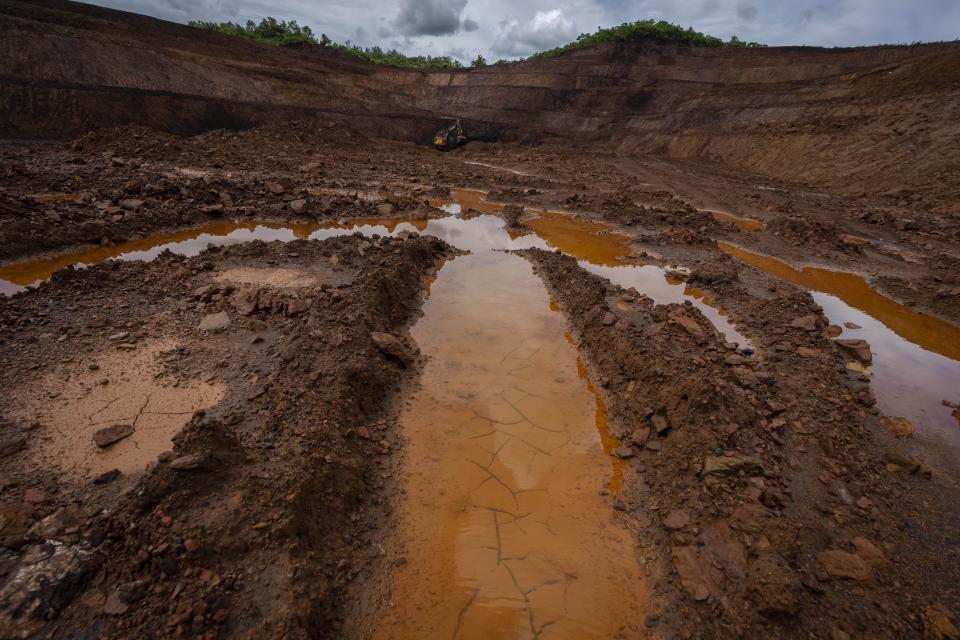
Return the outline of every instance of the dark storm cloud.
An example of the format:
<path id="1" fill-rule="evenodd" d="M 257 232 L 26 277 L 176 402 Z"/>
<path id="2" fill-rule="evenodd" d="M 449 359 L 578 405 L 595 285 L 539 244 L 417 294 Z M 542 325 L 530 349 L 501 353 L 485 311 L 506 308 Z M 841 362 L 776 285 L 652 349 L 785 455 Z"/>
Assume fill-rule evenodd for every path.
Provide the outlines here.
<path id="1" fill-rule="evenodd" d="M 468 0 L 403 0 L 394 25 L 400 33 L 409 36 L 439 36 L 457 33 L 462 28 L 461 15 Z"/>
<path id="2" fill-rule="evenodd" d="M 479 24 L 475 21 L 469 18 L 465 18 L 462 24 L 463 30 L 467 32 L 471 32 L 475 31 L 479 29 Z"/>

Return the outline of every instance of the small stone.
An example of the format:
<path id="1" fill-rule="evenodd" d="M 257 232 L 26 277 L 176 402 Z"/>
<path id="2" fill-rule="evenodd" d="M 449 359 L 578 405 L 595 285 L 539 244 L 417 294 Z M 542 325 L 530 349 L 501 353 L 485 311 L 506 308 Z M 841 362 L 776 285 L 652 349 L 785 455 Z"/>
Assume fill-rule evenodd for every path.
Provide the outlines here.
<path id="1" fill-rule="evenodd" d="M 129 606 L 121 600 L 121 595 L 117 592 L 112 592 L 107 598 L 103 607 L 103 613 L 110 615 L 123 615 L 128 610 Z"/>
<path id="2" fill-rule="evenodd" d="M 633 451 L 632 447 L 624 445 L 613 449 L 612 453 L 617 457 L 623 459 L 627 459 L 631 458 L 635 456 L 635 452 Z"/>
<path id="3" fill-rule="evenodd" d="M 412 358 L 398 338 L 390 334 L 381 332 L 371 332 L 370 337 L 381 352 L 396 359 L 405 365 L 411 362 Z"/>
<path id="4" fill-rule="evenodd" d="M 283 186 L 276 182 L 268 181 L 264 183 L 264 187 L 271 193 L 279 195 L 279 194 L 283 194 L 285 190 Z"/>
<path id="5" fill-rule="evenodd" d="M 119 469 L 113 469 L 96 476 L 92 481 L 94 485 L 102 485 L 110 483 L 121 477 L 121 473 Z"/>
<path id="6" fill-rule="evenodd" d="M 294 213 L 301 214 L 307 211 L 307 201 L 303 199 L 298 199 L 290 202 L 289 205 L 291 209 Z"/>
<path id="7" fill-rule="evenodd" d="M 664 520 L 664 526 L 668 529 L 674 531 L 683 529 L 688 526 L 690 522 L 690 518 L 686 511 L 682 510 L 675 510 L 670 512 Z"/>
<path id="8" fill-rule="evenodd" d="M 202 469 L 204 466 L 204 458 L 198 455 L 185 455 L 173 459 L 169 464 L 170 468 L 177 471 L 188 471 Z"/>
<path id="9" fill-rule="evenodd" d="M 393 214 L 395 210 L 393 204 L 387 202 L 377 205 L 377 212 L 379 216 L 389 216 Z"/>
<path id="10" fill-rule="evenodd" d="M 762 465 L 760 459 L 753 457 L 746 457 L 742 458 L 734 456 L 707 456 L 704 461 L 702 474 L 707 475 L 712 475 L 721 477 L 732 475 L 741 472 L 751 475 L 759 475 L 762 471 Z"/>
<path id="11" fill-rule="evenodd" d="M 173 451 L 168 450 L 158 454 L 157 459 L 160 464 L 165 464 L 175 459 L 176 455 Z"/>
<path id="12" fill-rule="evenodd" d="M 790 324 L 791 327 L 801 329 L 810 332 L 816 331 L 818 327 L 818 317 L 814 315 L 810 315 L 794 319 Z"/>
<path id="13" fill-rule="evenodd" d="M 856 554 L 869 564 L 876 564 L 884 561 L 884 556 L 880 549 L 869 540 L 862 536 L 857 536 L 852 541 L 855 548 Z"/>
<path id="14" fill-rule="evenodd" d="M 859 329 L 862 327 L 861 326 L 853 322 L 843 322 L 844 327 L 845 327 L 852 330 Z"/>
<path id="15" fill-rule="evenodd" d="M 208 315 L 203 318 L 198 325 L 198 329 L 202 331 L 215 332 L 223 331 L 230 326 L 231 322 L 229 314 L 225 311 Z"/>
<path id="16" fill-rule="evenodd" d="M 616 316 L 611 312 L 606 312 L 602 319 L 602 324 L 605 326 L 612 326 L 616 321 Z"/>
<path id="17" fill-rule="evenodd" d="M 864 364 L 872 364 L 872 353 L 869 345 L 865 340 L 859 339 L 838 339 L 833 342 L 845 352 L 858 360 Z"/>
<path id="18" fill-rule="evenodd" d="M 124 331 L 112 335 L 108 337 L 109 340 L 114 341 L 122 341 L 128 339 L 131 333 Z"/>
<path id="19" fill-rule="evenodd" d="M 17 453 L 25 447 L 26 441 L 25 437 L 21 436 L 17 436 L 0 441 L 0 458 L 8 457 Z"/>
<path id="20" fill-rule="evenodd" d="M 658 414 L 654 414 L 651 418 L 651 422 L 657 434 L 657 435 L 661 435 L 669 429 L 669 424 L 664 416 Z"/>
<path id="21" fill-rule="evenodd" d="M 900 417 L 882 416 L 879 421 L 880 426 L 888 431 L 897 438 L 908 438 L 912 436 L 915 430 L 914 426 L 908 419 Z"/>
<path id="22" fill-rule="evenodd" d="M 97 430 L 94 434 L 93 438 L 96 445 L 101 448 L 105 448 L 133 434 L 135 429 L 130 425 L 114 425 Z"/>
<path id="23" fill-rule="evenodd" d="M 661 444 L 659 441 L 651 440 L 645 443 L 645 449 L 650 451 L 657 452 L 661 451 Z"/>
<path id="24" fill-rule="evenodd" d="M 931 640 L 960 640 L 960 632 L 954 624 L 951 619 L 950 613 L 944 605 L 938 603 L 928 607 L 923 611 L 922 618 L 924 630 L 924 638 Z"/>
<path id="25" fill-rule="evenodd" d="M 837 550 L 828 550 L 816 555 L 819 563 L 830 578 L 851 579 L 857 581 L 864 581 L 869 580 L 872 574 L 870 567 L 860 556 Z"/>

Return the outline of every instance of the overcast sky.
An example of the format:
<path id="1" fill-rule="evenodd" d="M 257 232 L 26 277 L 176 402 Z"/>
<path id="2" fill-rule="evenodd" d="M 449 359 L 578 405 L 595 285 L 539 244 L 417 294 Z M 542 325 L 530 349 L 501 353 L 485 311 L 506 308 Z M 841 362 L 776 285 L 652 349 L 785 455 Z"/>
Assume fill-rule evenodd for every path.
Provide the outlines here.
<path id="1" fill-rule="evenodd" d="M 854 46 L 871 44 L 960 39 L 960 0 L 523 0 L 329 0 L 93 0 L 93 4 L 128 10 L 178 22 L 198 20 L 243 22 L 269 15 L 282 19 L 293 19 L 337 41 L 396 48 L 407 54 L 450 55 L 467 62 L 479 53 L 491 60 L 525 55 L 571 41 L 581 32 L 593 32 L 597 27 L 648 18 L 662 19 L 728 39 L 731 35 L 772 45 Z"/>

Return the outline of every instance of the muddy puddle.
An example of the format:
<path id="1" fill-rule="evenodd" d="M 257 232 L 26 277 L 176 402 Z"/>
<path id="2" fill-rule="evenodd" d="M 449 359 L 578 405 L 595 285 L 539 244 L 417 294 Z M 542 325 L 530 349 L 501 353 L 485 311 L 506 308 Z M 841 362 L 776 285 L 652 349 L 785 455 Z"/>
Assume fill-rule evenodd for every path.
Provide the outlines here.
<path id="1" fill-rule="evenodd" d="M 767 226 L 764 222 L 751 218 L 739 216 L 723 211 L 707 209 L 700 209 L 700 211 L 710 214 L 717 221 L 734 224 L 741 232 L 751 232 L 764 230 Z"/>
<path id="2" fill-rule="evenodd" d="M 340 234 L 351 231 L 353 226 L 370 226 L 380 229 L 382 234 L 391 233 L 402 223 L 407 230 L 422 230 L 427 226 L 425 221 L 406 222 L 399 219 L 357 219 L 349 223 L 303 224 L 260 222 L 220 222 L 196 228 L 158 234 L 109 246 L 86 248 L 36 260 L 11 262 L 0 266 L 0 295 L 11 295 L 50 278 L 55 271 L 70 265 L 81 267 L 111 259 L 151 261 L 166 250 L 185 256 L 197 255 L 210 245 L 222 246 L 256 240 L 268 242 L 276 240 L 288 242 L 294 240 Z"/>
<path id="3" fill-rule="evenodd" d="M 486 201 L 484 191 L 456 190 L 452 199 L 432 202 L 454 215 L 441 219 L 411 221 L 399 218 L 380 219 L 375 218 L 323 223 L 221 222 L 198 228 L 159 234 L 110 246 L 88 248 L 43 259 L 15 262 L 0 266 L 0 295 L 10 295 L 49 278 L 57 270 L 70 265 L 81 267 L 110 259 L 129 260 L 152 260 L 166 250 L 185 256 L 195 256 L 210 245 L 222 246 L 255 240 L 270 241 L 291 241 L 297 239 L 322 239 L 348 233 L 390 235 L 403 231 L 415 231 L 434 235 L 461 249 L 472 250 L 541 248 L 561 250 L 577 258 L 581 266 L 626 288 L 632 287 L 661 304 L 691 301 L 729 341 L 746 347 L 750 342 L 739 333 L 723 312 L 680 283 L 669 278 L 665 270 L 655 266 L 633 264 L 627 259 L 632 253 L 628 236 L 608 232 L 608 225 L 578 219 L 560 212 L 529 211 L 537 216 L 527 224 L 536 233 L 505 232 L 500 217 L 475 213 L 497 214 L 503 209 L 503 205 Z"/>
<path id="4" fill-rule="evenodd" d="M 737 330 L 724 311 L 715 306 L 699 292 L 670 277 L 664 269 L 653 265 L 637 265 L 630 259 L 634 252 L 629 245 L 632 239 L 626 235 L 610 232 L 608 225 L 580 219 L 562 212 L 531 210 L 526 211 L 534 217 L 524 222 L 534 233 L 526 235 L 513 234 L 496 248 L 511 249 L 534 247 L 560 250 L 576 258 L 581 267 L 624 288 L 632 287 L 660 304 L 692 302 L 729 341 L 744 346 L 750 346 L 750 341 Z M 455 215 L 470 209 L 485 213 L 498 213 L 503 209 L 503 205 L 485 200 L 483 192 L 472 190 L 455 190 L 451 200 L 439 200 L 432 203 Z M 435 228 L 448 219 L 431 220 L 425 233 L 436 233 Z M 500 218 L 493 218 L 489 224 L 503 226 Z M 456 246 L 456 240 L 441 236 Z"/>
<path id="5" fill-rule="evenodd" d="M 400 512 L 399 540 L 406 560 L 397 571 L 391 600 L 374 637 L 382 639 L 447 638 L 609 638 L 640 618 L 646 596 L 633 545 L 600 492 L 617 471 L 603 447 L 604 426 L 602 408 L 578 364 L 576 349 L 565 338 L 564 323 L 528 262 L 516 256 L 494 251 L 504 240 L 480 250 L 478 237 L 472 240 L 474 253 L 443 265 L 413 334 L 428 359 L 420 390 L 401 418 L 408 444 L 402 483 L 406 491 Z"/>
<path id="6" fill-rule="evenodd" d="M 223 384 L 197 381 L 175 385 L 161 377 L 163 355 L 176 348 L 177 343 L 167 340 L 157 340 L 123 350 L 117 349 L 90 355 L 85 361 L 67 365 L 43 377 L 40 381 L 12 390 L 10 400 L 14 408 L 14 416 L 25 423 L 38 425 L 37 439 L 40 444 L 36 459 L 80 480 L 86 481 L 115 468 L 128 477 L 139 473 L 161 453 L 173 449 L 171 438 L 185 426 L 195 411 L 208 409 L 224 399 L 226 388 Z M 108 429 L 112 429 L 113 442 L 99 446 L 96 441 Z"/>
<path id="7" fill-rule="evenodd" d="M 798 269 L 780 260 L 725 243 L 718 243 L 721 249 L 742 261 L 777 277 L 808 289 L 832 323 L 844 327 L 841 338 L 864 339 L 870 344 L 874 360 L 869 369 L 873 391 L 878 400 L 878 408 L 887 415 L 909 418 L 917 428 L 917 436 L 945 442 L 955 447 L 960 446 L 960 425 L 942 401 L 960 402 L 960 328 L 937 318 L 919 313 L 878 293 L 858 274 L 807 266 Z M 844 323 L 852 323 L 860 328 L 845 328 Z"/>

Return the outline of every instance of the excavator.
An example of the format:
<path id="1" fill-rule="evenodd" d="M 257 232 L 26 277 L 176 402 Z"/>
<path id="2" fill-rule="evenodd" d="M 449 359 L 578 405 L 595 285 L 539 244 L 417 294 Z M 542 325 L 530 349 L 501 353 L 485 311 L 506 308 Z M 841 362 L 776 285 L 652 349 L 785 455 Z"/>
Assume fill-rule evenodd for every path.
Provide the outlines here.
<path id="1" fill-rule="evenodd" d="M 463 130 L 460 119 L 449 117 L 441 118 L 450 123 L 434 135 L 434 147 L 439 150 L 446 151 L 454 149 L 467 142 L 468 139 Z"/>

